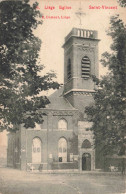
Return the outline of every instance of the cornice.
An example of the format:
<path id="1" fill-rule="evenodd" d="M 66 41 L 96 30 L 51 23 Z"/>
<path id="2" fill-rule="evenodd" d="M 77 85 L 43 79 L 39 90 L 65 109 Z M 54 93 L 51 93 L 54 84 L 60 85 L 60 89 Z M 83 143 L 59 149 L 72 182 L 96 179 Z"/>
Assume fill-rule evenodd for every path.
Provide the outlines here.
<path id="1" fill-rule="evenodd" d="M 71 93 L 71 94 L 76 95 L 90 95 L 91 96 L 94 92 L 95 94 L 95 90 L 79 89 L 73 89 L 71 90 L 67 91 L 69 92 L 64 93 L 64 97 L 65 96 Z"/>

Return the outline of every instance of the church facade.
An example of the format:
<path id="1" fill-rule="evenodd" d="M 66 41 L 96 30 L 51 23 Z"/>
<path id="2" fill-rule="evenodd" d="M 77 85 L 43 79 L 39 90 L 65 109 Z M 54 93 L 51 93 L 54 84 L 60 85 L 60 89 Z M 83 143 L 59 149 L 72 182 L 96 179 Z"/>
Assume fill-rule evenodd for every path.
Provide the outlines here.
<path id="1" fill-rule="evenodd" d="M 76 28 L 73 28 L 69 34 L 65 37 L 65 41 L 63 46 L 64 50 L 64 86 L 49 96 L 50 104 L 45 108 L 39 110 L 44 113 L 43 118 L 43 124 L 37 125 L 35 129 L 30 128 L 26 129 L 21 125 L 16 133 L 9 133 L 8 136 L 7 164 L 9 166 L 23 170 L 28 170 L 32 169 L 39 170 L 49 170 L 68 169 L 72 169 L 80 171 L 89 170 L 95 170 L 96 164 L 93 133 L 86 129 L 90 127 L 91 123 L 87 122 L 86 116 L 84 112 L 85 111 L 85 107 L 93 103 L 93 98 L 92 96 L 95 91 L 95 85 L 91 78 L 91 75 L 98 77 L 98 43 L 99 41 L 97 31 L 88 30 Z"/>

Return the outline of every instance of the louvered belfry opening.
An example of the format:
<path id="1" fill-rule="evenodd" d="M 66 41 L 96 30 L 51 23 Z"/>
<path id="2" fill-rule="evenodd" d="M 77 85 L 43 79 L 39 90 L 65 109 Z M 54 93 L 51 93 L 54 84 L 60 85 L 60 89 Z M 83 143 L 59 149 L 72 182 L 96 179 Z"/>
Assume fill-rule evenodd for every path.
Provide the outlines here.
<path id="1" fill-rule="evenodd" d="M 90 61 L 88 57 L 86 56 L 85 55 L 82 59 L 81 63 L 82 67 L 81 65 L 82 71 L 82 78 L 88 79 L 90 76 Z"/>
<path id="2" fill-rule="evenodd" d="M 71 77 L 71 60 L 69 58 L 68 63 L 67 69 L 67 73 L 68 81 Z"/>

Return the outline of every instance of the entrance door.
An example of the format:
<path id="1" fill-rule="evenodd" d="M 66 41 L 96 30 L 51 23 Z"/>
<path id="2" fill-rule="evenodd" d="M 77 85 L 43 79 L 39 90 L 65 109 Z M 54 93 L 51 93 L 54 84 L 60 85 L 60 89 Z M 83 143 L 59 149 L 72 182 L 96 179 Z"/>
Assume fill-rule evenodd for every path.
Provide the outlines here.
<path id="1" fill-rule="evenodd" d="M 82 170 L 87 170 L 87 171 L 91 170 L 91 155 L 88 153 L 84 153 L 82 156 Z"/>

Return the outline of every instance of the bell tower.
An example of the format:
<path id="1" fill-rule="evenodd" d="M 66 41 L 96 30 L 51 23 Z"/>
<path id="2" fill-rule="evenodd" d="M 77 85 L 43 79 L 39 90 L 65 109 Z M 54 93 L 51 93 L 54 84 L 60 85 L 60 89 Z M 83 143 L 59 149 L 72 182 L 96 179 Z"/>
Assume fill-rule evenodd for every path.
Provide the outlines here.
<path id="1" fill-rule="evenodd" d="M 99 43 L 98 35 L 97 31 L 89 30 L 78 28 L 73 28 L 71 32 L 65 37 L 65 42 L 63 46 L 64 50 L 64 96 L 75 108 L 79 109 L 80 112 L 84 112 L 84 107 L 90 105 L 88 104 L 92 102 L 92 93 L 93 93 L 96 86 L 95 85 L 91 78 L 91 75 L 95 75 L 97 78 L 99 73 L 98 71 L 99 67 L 98 66 L 98 41 Z"/>

